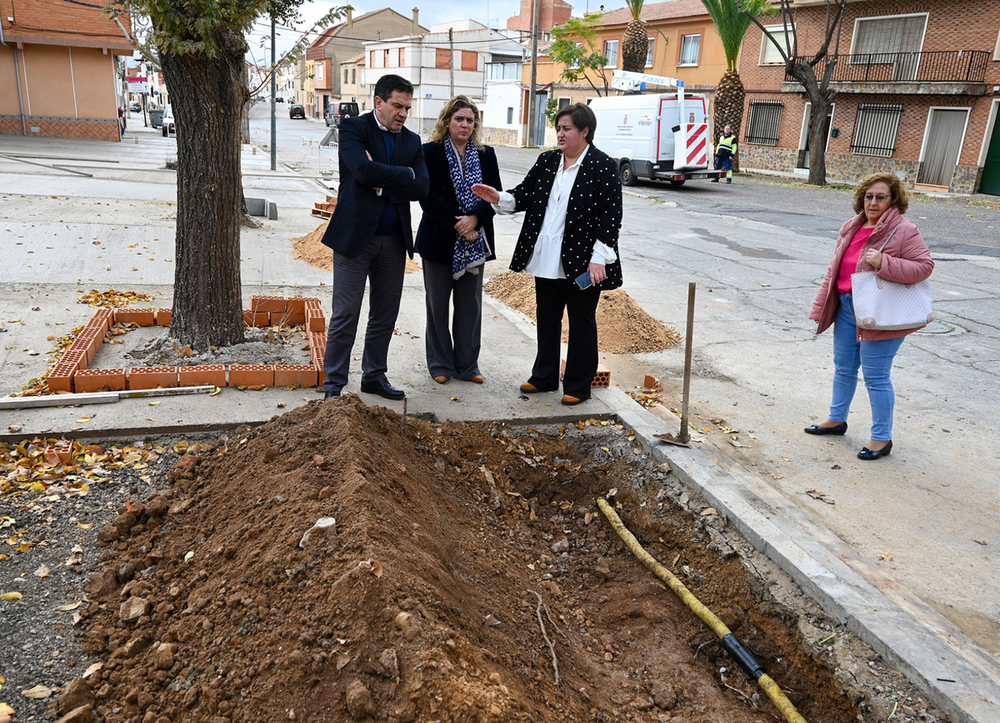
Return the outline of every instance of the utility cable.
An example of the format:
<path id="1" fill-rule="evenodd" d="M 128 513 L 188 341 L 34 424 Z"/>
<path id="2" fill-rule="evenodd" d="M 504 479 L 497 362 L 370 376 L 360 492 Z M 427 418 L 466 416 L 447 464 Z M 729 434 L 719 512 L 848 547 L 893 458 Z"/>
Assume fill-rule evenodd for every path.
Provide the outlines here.
<path id="1" fill-rule="evenodd" d="M 757 682 L 781 713 L 788 723 L 807 723 L 780 689 L 773 679 L 768 676 L 763 667 L 715 614 L 695 597 L 677 577 L 645 551 L 635 537 L 627 528 L 606 500 L 598 499 L 597 504 L 616 532 L 633 554 L 651 571 L 667 585 L 681 600 L 691 610 L 720 638 L 722 646 L 739 665 L 749 677 Z"/>

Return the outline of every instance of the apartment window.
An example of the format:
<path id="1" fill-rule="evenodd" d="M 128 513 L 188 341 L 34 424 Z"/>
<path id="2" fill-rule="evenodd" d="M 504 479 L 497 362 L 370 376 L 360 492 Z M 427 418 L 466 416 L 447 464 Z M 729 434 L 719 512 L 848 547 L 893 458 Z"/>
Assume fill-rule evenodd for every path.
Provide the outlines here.
<path id="1" fill-rule="evenodd" d="M 438 69 L 449 69 L 451 66 L 451 51 L 446 48 L 437 48 L 435 58 L 435 67 Z"/>
<path id="2" fill-rule="evenodd" d="M 324 62 L 321 61 L 315 64 L 315 81 L 324 81 Z"/>
<path id="3" fill-rule="evenodd" d="M 794 28 L 790 27 L 786 30 L 784 24 L 774 26 L 765 26 L 765 32 L 784 50 L 790 53 L 794 52 L 795 36 Z M 762 41 L 760 64 L 783 64 L 784 60 L 772 40 L 765 36 Z"/>
<path id="4" fill-rule="evenodd" d="M 356 83 L 356 68 L 352 68 L 351 71 L 351 83 L 354 84 Z"/>
<path id="5" fill-rule="evenodd" d="M 558 98 L 557 112 L 561 111 L 570 105 L 570 98 L 563 97 Z"/>
<path id="6" fill-rule="evenodd" d="M 645 67 L 652 67 L 653 65 L 654 52 L 655 38 L 648 38 L 647 56 L 645 64 Z"/>
<path id="7" fill-rule="evenodd" d="M 514 108 L 509 106 L 507 109 L 507 125 L 513 125 L 513 120 Z"/>
<path id="8" fill-rule="evenodd" d="M 521 77 L 521 63 L 489 63 L 485 65 L 486 80 L 519 80 Z"/>
<path id="9" fill-rule="evenodd" d="M 765 145 L 777 145 L 780 122 L 783 106 L 783 101 L 750 101 L 750 117 L 745 138 L 746 142 Z"/>
<path id="10" fill-rule="evenodd" d="M 349 69 L 345 68 L 344 67 L 343 74 L 343 81 L 346 85 L 349 81 Z"/>
<path id="11" fill-rule="evenodd" d="M 902 105 L 861 104 L 858 108 L 851 150 L 854 154 L 891 157 L 895 150 L 899 123 L 903 109 Z"/>
<path id="12" fill-rule="evenodd" d="M 879 54 L 921 52 L 927 17 L 926 14 L 872 19 L 857 19 L 851 53 L 855 55 L 860 54 Z"/>
<path id="13" fill-rule="evenodd" d="M 406 67 L 405 56 L 405 48 L 400 48 L 398 52 L 398 67 Z"/>
<path id="14" fill-rule="evenodd" d="M 572 69 L 576 69 L 580 68 L 580 64 L 578 60 L 577 60 L 572 63 L 568 66 Z M 583 46 L 582 43 L 576 43 L 577 48 L 582 49 Z M 998 48 L 1000 48 L 1000 44 L 998 44 Z M 997 42 L 1000 43 L 1000 41 Z"/>
<path id="15" fill-rule="evenodd" d="M 478 53 L 474 51 L 461 50 L 461 70 L 466 71 L 472 71 L 474 72 L 478 70 Z"/>
<path id="16" fill-rule="evenodd" d="M 608 58 L 605 67 L 616 68 L 618 63 L 619 40 L 606 40 L 604 43 L 604 55 Z"/>
<path id="17" fill-rule="evenodd" d="M 698 64 L 699 58 L 701 34 L 695 34 L 693 35 L 683 35 L 681 39 L 680 58 L 678 64 L 680 66 L 693 66 Z"/>

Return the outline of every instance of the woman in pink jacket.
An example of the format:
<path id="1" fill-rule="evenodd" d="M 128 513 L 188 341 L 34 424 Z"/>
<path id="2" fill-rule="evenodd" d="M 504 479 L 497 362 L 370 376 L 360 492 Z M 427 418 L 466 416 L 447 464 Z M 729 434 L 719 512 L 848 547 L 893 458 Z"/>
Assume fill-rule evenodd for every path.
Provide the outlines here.
<path id="1" fill-rule="evenodd" d="M 854 209 L 858 214 L 841 227 L 835 253 L 808 318 L 818 322 L 817 334 L 833 325 L 835 371 L 829 417 L 826 421 L 807 427 L 804 432 L 815 435 L 844 435 L 847 430 L 847 415 L 856 389 L 858 369 L 862 369 L 872 408 L 871 440 L 857 455 L 861 460 L 872 460 L 889 455 L 892 448 L 892 427 L 895 396 L 890 376 L 893 360 L 906 335 L 916 330 L 876 331 L 857 328 L 853 307 L 851 273 L 875 270 L 880 278 L 909 285 L 929 278 L 934 266 L 928 248 L 915 225 L 902 217 L 908 206 L 908 195 L 900 180 L 892 173 L 880 173 L 865 178 L 856 188 Z"/>

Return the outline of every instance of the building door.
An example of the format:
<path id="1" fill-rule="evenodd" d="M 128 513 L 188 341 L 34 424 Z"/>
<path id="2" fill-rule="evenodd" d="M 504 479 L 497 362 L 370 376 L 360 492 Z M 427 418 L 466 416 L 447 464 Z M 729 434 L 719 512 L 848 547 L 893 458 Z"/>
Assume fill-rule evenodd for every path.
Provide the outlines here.
<path id="1" fill-rule="evenodd" d="M 1000 195 L 1000 110 L 995 121 L 984 164 L 979 192 L 994 195 Z"/>
<path id="2" fill-rule="evenodd" d="M 965 128 L 969 113 L 967 109 L 931 109 L 925 146 L 918 182 L 924 184 L 950 187 L 964 138 Z"/>
<path id="3" fill-rule="evenodd" d="M 547 120 L 546 112 L 547 108 L 547 92 L 536 93 L 535 111 L 535 124 L 533 145 L 538 146 L 543 146 L 545 141 L 545 135 Z"/>

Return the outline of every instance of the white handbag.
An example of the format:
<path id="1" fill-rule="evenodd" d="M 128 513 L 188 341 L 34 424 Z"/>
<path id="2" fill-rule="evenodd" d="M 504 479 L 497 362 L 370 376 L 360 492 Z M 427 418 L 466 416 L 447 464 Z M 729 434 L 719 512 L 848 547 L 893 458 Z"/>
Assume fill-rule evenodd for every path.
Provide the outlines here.
<path id="1" fill-rule="evenodd" d="M 902 330 L 922 327 L 933 321 L 932 290 L 928 279 L 911 285 L 885 280 L 874 271 L 852 273 L 852 295 L 857 328 L 869 330 Z M 881 246 L 880 253 L 894 234 L 895 229 Z"/>

